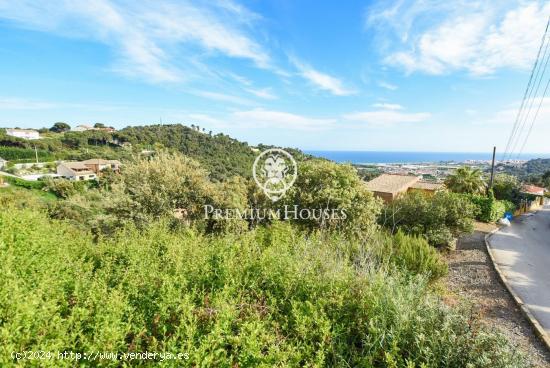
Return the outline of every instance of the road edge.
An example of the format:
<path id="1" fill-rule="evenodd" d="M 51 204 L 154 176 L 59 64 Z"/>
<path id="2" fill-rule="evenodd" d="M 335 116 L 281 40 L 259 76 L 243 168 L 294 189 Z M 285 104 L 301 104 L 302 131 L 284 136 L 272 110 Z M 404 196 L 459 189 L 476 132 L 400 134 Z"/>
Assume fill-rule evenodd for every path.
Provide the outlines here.
<path id="1" fill-rule="evenodd" d="M 548 350 L 550 351 L 550 337 L 536 319 L 520 297 L 512 288 L 507 282 L 505 275 L 496 262 L 493 254 L 493 250 L 490 244 L 489 239 L 490 237 L 500 230 L 500 228 L 497 228 L 488 233 L 484 235 L 485 244 L 494 269 L 498 275 L 501 282 L 519 307 L 524 316 L 525 316 L 534 329 L 537 336 L 541 339 Z"/>

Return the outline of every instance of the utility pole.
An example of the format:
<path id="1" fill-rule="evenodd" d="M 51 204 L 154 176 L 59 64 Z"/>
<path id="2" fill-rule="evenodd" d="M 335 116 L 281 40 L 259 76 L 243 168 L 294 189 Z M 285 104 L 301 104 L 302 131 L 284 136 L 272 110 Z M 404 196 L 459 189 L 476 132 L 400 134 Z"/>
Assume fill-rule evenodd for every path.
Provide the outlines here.
<path id="1" fill-rule="evenodd" d="M 491 170 L 490 182 L 489 186 L 489 190 L 491 190 L 493 186 L 494 180 L 495 161 L 496 150 L 496 146 L 494 146 L 493 149 L 492 161 Z"/>

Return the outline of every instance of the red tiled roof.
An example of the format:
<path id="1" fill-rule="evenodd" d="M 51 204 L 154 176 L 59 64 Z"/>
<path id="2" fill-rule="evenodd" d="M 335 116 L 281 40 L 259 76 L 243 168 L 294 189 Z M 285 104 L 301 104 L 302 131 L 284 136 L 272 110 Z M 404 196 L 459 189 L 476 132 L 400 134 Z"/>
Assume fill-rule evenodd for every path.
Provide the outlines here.
<path id="1" fill-rule="evenodd" d="M 383 174 L 366 183 L 367 189 L 374 192 L 390 193 L 395 194 L 401 191 L 404 191 L 415 183 L 419 181 L 419 177 L 415 176 L 405 175 L 401 175 Z"/>
<path id="2" fill-rule="evenodd" d="M 533 185 L 523 185 L 521 191 L 522 192 L 535 195 L 544 195 L 544 193 L 546 189 L 544 188 Z"/>

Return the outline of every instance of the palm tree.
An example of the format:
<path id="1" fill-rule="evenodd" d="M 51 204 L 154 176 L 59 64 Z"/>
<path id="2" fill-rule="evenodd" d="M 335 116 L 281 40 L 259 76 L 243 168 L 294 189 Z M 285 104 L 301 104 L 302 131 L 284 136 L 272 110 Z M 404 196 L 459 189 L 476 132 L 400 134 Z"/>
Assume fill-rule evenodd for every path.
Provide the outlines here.
<path id="1" fill-rule="evenodd" d="M 465 166 L 457 169 L 454 173 L 450 175 L 446 178 L 445 183 L 446 187 L 453 192 L 461 193 L 480 194 L 484 193 L 485 189 L 485 183 L 483 179 L 481 171 L 478 169 L 473 169 L 470 167 Z"/>

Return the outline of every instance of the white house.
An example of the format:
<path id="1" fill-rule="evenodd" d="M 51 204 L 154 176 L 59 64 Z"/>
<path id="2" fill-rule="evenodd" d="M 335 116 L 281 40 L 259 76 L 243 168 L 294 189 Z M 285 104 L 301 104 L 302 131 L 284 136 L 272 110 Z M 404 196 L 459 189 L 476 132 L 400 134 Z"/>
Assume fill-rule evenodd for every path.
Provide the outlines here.
<path id="1" fill-rule="evenodd" d="M 91 126 L 82 124 L 83 125 L 79 125 L 72 129 L 72 131 L 80 132 L 85 131 L 91 130 L 95 129 Z"/>
<path id="2" fill-rule="evenodd" d="M 30 129 L 6 129 L 6 135 L 15 137 L 29 140 L 40 139 L 40 136 L 38 131 Z"/>
<path id="3" fill-rule="evenodd" d="M 80 162 L 61 162 L 57 167 L 57 174 L 67 179 L 74 181 L 89 180 L 93 180 L 97 178 L 97 175 L 87 166 Z"/>

